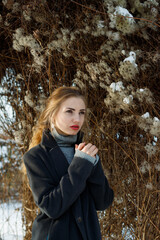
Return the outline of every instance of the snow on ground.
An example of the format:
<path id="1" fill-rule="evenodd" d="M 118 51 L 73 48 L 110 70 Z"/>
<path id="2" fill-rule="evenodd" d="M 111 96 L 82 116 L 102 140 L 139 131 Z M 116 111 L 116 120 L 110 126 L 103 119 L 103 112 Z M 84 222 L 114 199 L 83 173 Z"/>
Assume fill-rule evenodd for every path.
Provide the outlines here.
<path id="1" fill-rule="evenodd" d="M 21 215 L 22 217 L 21 211 L 21 207 L 22 207 L 21 203 L 17 202 L 9 202 L 7 203 L 1 203 L 0 206 L 0 240 L 23 240 L 24 232 L 22 225 L 22 220 Z"/>

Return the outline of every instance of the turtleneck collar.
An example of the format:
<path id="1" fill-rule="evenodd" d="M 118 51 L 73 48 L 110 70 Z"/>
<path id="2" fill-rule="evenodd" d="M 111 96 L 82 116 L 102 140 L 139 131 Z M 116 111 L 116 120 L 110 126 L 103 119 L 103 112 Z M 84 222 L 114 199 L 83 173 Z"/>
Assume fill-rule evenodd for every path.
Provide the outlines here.
<path id="1" fill-rule="evenodd" d="M 55 128 L 55 127 L 53 128 L 51 133 L 54 138 L 58 144 L 60 146 L 64 146 L 68 147 L 67 146 L 69 147 L 75 145 L 75 144 L 77 141 L 77 135 L 65 135 L 59 134 Z"/>

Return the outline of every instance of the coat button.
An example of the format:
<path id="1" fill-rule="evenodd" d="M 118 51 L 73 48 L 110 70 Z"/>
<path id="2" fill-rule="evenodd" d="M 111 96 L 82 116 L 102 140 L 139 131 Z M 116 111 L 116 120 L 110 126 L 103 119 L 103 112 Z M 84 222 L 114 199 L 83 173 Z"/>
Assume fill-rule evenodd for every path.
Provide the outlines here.
<path id="1" fill-rule="evenodd" d="M 78 223 L 81 223 L 82 222 L 82 218 L 80 217 L 78 217 L 77 220 Z"/>

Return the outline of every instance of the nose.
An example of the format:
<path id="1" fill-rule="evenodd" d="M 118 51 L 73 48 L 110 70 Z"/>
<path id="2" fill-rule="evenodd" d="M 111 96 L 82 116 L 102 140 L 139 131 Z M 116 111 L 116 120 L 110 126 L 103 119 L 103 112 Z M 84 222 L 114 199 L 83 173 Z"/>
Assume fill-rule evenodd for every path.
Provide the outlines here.
<path id="1" fill-rule="evenodd" d="M 79 114 L 75 114 L 73 121 L 76 123 L 79 123 L 80 121 L 80 115 Z"/>

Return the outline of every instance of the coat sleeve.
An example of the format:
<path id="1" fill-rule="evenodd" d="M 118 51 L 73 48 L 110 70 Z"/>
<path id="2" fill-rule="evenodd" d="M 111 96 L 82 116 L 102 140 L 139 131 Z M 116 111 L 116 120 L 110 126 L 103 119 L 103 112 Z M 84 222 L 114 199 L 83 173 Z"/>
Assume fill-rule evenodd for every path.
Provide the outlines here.
<path id="1" fill-rule="evenodd" d="M 36 204 L 40 209 L 43 212 L 49 217 L 55 219 L 59 218 L 64 212 L 68 210 L 70 206 L 71 206 L 86 187 L 86 181 L 90 174 L 93 168 L 93 164 L 86 160 L 78 157 L 74 157 L 69 167 L 68 166 L 68 171 L 60 180 L 58 184 L 54 182 L 47 168 L 41 158 L 41 156 L 38 157 L 28 153 L 26 153 L 23 158 L 26 167 L 30 185 L 34 199 Z"/>
<path id="2" fill-rule="evenodd" d="M 94 168 L 90 176 L 87 181 L 87 184 L 89 188 L 90 193 L 93 199 L 95 204 L 96 210 L 104 210 L 110 206 L 112 204 L 114 196 L 114 192 L 113 191 L 110 187 L 107 179 L 104 174 L 100 160 L 99 160 L 97 164 Z"/>

